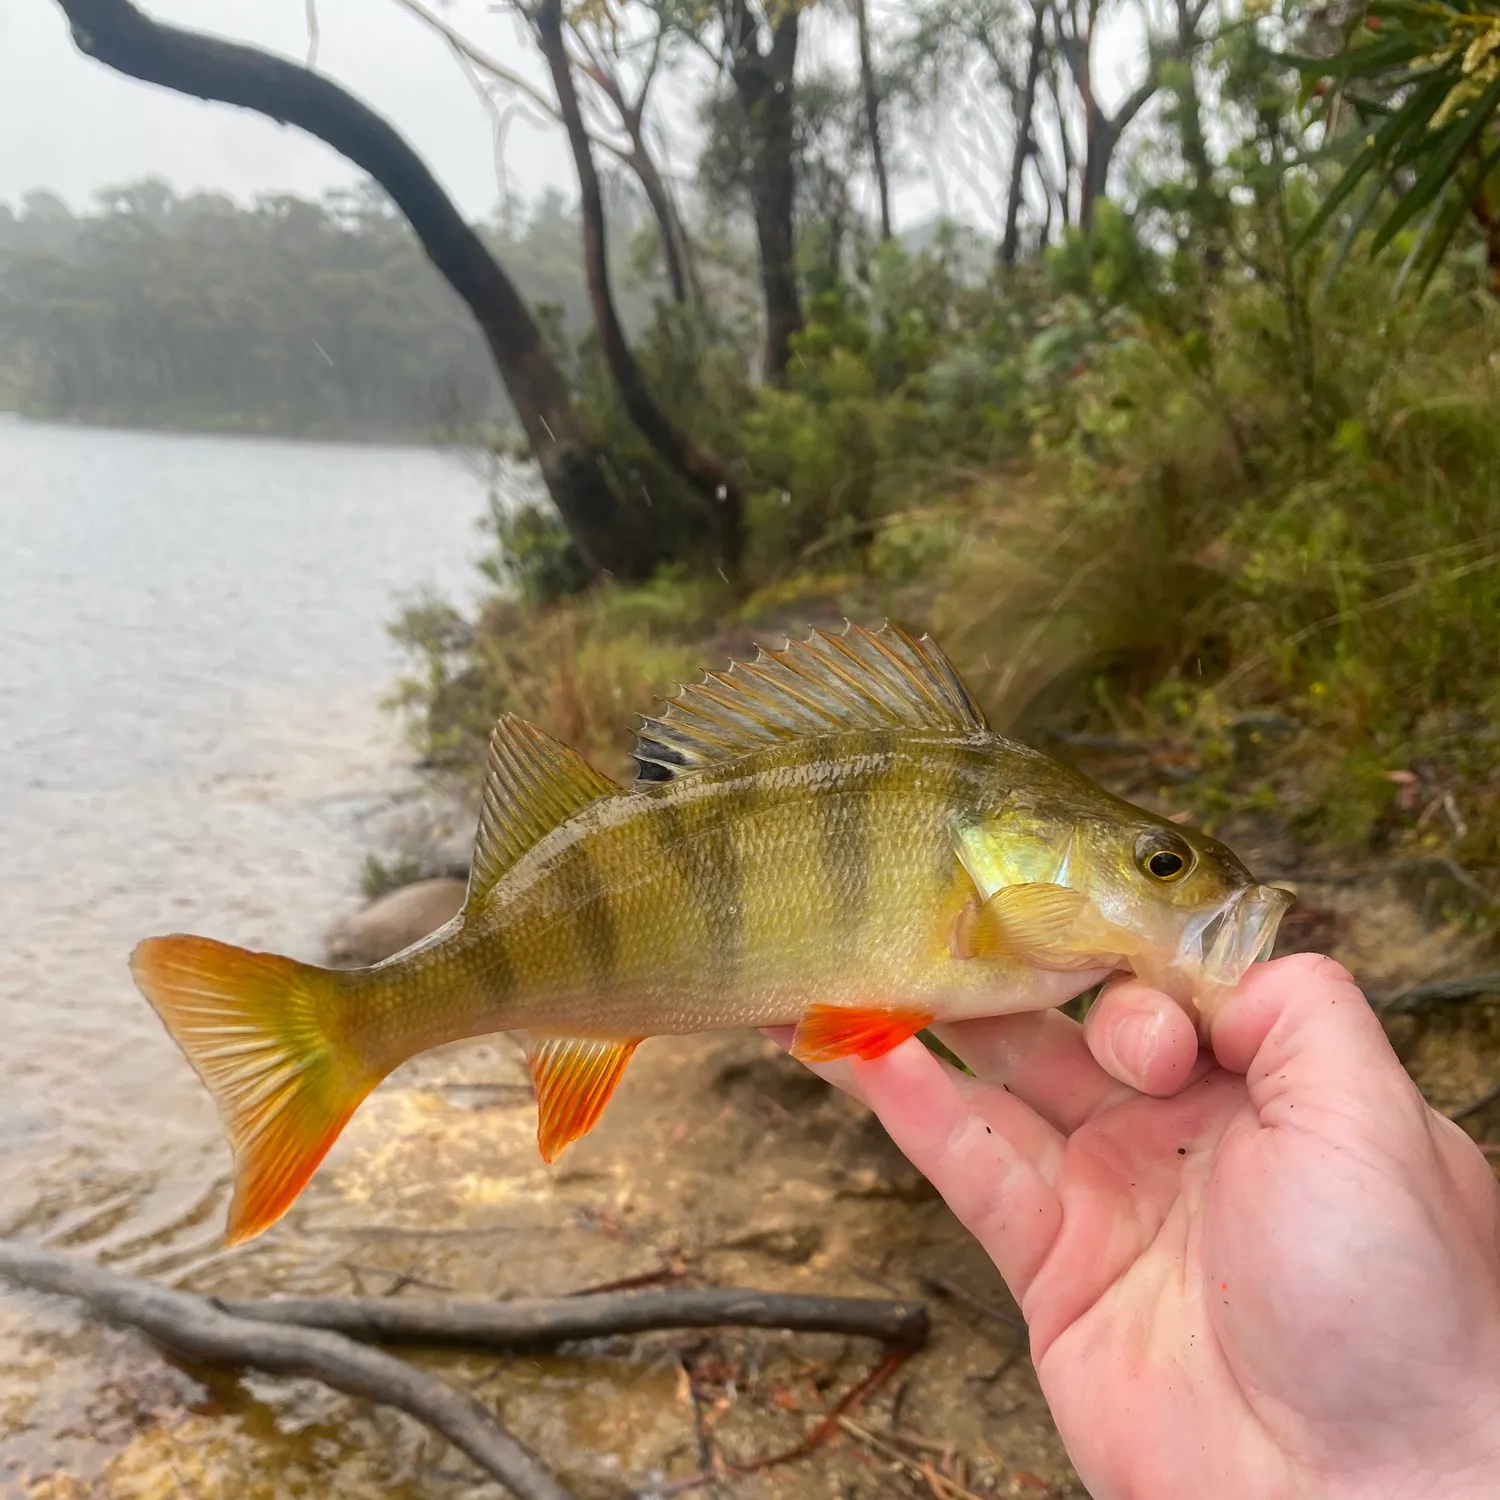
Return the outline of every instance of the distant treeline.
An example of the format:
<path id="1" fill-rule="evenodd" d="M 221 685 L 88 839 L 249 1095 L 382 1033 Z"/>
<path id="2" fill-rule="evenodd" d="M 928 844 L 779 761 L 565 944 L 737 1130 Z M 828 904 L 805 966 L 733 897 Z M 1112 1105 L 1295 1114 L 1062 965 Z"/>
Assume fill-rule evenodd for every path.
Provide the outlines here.
<path id="1" fill-rule="evenodd" d="M 160 181 L 150 180 L 101 194 L 96 210 L 79 216 L 50 192 L 30 193 L 17 212 L 0 203 L 0 406 L 39 416 L 135 425 L 336 435 L 423 436 L 507 416 L 508 407 L 473 320 L 429 265 L 406 224 L 376 191 L 330 194 L 317 203 L 287 196 L 261 198 L 248 208 L 217 194 L 176 195 Z M 589 327 L 588 302 L 580 271 L 578 221 L 556 196 L 548 196 L 520 222 L 487 230 L 524 295 L 535 305 L 559 308 L 560 326 L 575 338 Z M 621 286 L 628 322 L 641 321 L 650 299 L 646 290 Z M 617 245 L 629 238 L 630 215 L 623 210 Z"/>

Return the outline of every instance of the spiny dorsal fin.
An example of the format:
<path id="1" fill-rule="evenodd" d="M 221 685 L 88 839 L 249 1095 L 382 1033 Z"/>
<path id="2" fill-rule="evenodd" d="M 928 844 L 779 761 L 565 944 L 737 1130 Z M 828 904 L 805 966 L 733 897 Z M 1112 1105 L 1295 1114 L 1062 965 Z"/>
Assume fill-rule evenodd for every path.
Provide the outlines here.
<path id="1" fill-rule="evenodd" d="M 664 782 L 784 741 L 857 729 L 920 729 L 967 732 L 988 728 L 981 710 L 943 651 L 927 635 L 917 640 L 889 622 L 876 632 L 850 623 L 841 634 L 814 630 L 806 641 L 790 642 L 779 652 L 760 648 L 753 662 L 735 662 L 724 672 L 707 672 L 699 684 L 681 687 L 660 716 L 644 719 L 633 754 L 639 766 L 638 783 Z"/>
<path id="2" fill-rule="evenodd" d="M 619 788 L 569 748 L 520 718 L 507 713 L 497 723 L 490 738 L 481 808 L 465 909 L 471 909 L 518 859 L 554 828 L 600 798 L 618 793 Z"/>

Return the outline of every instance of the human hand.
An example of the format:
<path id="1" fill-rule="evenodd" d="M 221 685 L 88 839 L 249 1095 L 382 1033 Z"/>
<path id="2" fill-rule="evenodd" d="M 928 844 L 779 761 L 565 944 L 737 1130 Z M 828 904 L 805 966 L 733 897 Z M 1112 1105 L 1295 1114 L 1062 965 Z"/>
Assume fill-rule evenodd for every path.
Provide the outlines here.
<path id="1" fill-rule="evenodd" d="M 866 1102 L 992 1257 L 1025 1315 L 1038 1379 L 1072 1459 L 1094 1500 L 1246 1500 L 1500 1495 L 1500 1194 L 1489 1165 L 1464 1132 L 1427 1106 L 1395 1057 L 1376 1017 L 1346 972 L 1330 960 L 1302 954 L 1254 968 L 1217 1014 L 1204 1055 L 1186 1015 L 1166 997 L 1130 979 L 1108 987 L 1082 1027 L 1054 1011 L 935 1028 L 978 1077 L 963 1076 L 912 1039 L 880 1059 L 822 1066 L 817 1071 Z"/>

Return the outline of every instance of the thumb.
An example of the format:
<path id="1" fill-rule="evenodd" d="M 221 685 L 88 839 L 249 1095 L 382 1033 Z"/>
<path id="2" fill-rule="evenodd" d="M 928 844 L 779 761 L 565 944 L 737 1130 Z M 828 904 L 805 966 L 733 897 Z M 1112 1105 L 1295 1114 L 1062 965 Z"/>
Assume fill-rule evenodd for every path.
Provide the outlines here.
<path id="1" fill-rule="evenodd" d="M 1265 1125 L 1311 1126 L 1329 1114 L 1360 1119 L 1365 1125 L 1406 1135 L 1415 1117 L 1426 1118 L 1425 1104 L 1390 1045 L 1380 1021 L 1349 973 L 1334 960 L 1315 954 L 1298 954 L 1253 967 L 1212 1021 L 1211 1045 L 1222 1067 L 1245 1075 L 1250 1097 Z"/>

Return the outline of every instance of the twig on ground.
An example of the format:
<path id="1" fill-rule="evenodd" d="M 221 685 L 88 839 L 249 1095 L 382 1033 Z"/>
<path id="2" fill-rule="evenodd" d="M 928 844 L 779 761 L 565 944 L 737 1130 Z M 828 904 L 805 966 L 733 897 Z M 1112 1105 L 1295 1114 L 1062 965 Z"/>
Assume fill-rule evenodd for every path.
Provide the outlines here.
<path id="1" fill-rule="evenodd" d="M 969 1375 L 965 1378 L 970 1381 L 977 1381 L 990 1386 L 998 1385 L 1019 1362 L 1027 1351 L 1029 1342 L 1027 1330 L 1024 1325 L 1017 1332 L 1012 1346 L 1003 1359 L 991 1371 L 977 1372 Z"/>
<path id="2" fill-rule="evenodd" d="M 673 1328 L 738 1326 L 861 1335 L 908 1347 L 919 1345 L 927 1334 L 926 1310 L 922 1303 L 805 1295 L 784 1295 L 729 1288 L 702 1288 L 595 1294 L 491 1304 L 478 1301 L 292 1298 L 214 1301 L 217 1307 L 237 1317 L 330 1330 L 352 1337 L 386 1343 L 406 1343 L 505 1350 L 542 1347 L 595 1338 Z"/>
<path id="3" fill-rule="evenodd" d="M 866 1378 L 845 1393 L 800 1442 L 785 1450 L 752 1461 L 727 1463 L 727 1467 L 735 1473 L 757 1472 L 805 1457 L 823 1445 L 839 1430 L 840 1421 L 847 1413 L 858 1410 L 864 1399 L 884 1385 L 914 1350 L 915 1345 L 898 1345 L 891 1348 L 884 1358 Z"/>
<path id="4" fill-rule="evenodd" d="M 1022 1318 L 1008 1313 L 970 1292 L 961 1286 L 941 1276 L 925 1275 L 921 1277 L 922 1285 L 963 1305 L 981 1316 L 1013 1331 L 1018 1330 L 1024 1331 L 1026 1326 Z"/>
<path id="5" fill-rule="evenodd" d="M 693 1424 L 701 1473 L 720 1475 L 721 1469 L 713 1452 L 711 1436 L 705 1417 L 703 1400 L 686 1362 L 679 1356 L 677 1363 L 682 1379 L 686 1386 L 693 1417 Z"/>
<path id="6" fill-rule="evenodd" d="M 1430 855 L 1396 860 L 1369 870 L 1344 872 L 1336 871 L 1321 872 L 1292 870 L 1276 877 L 1303 883 L 1338 886 L 1350 886 L 1384 879 L 1406 873 L 1424 870 L 1445 876 L 1482 906 L 1492 905 L 1492 899 L 1485 887 L 1470 873 L 1448 856 Z"/>
<path id="7" fill-rule="evenodd" d="M 685 1260 L 678 1259 L 676 1263 L 668 1262 L 654 1270 L 577 1289 L 567 1295 L 573 1298 L 612 1292 L 622 1292 L 685 1279 L 691 1274 Z"/>
<path id="8" fill-rule="evenodd" d="M 711 1470 L 704 1470 L 669 1481 L 664 1481 L 659 1484 L 646 1486 L 635 1492 L 631 1500 L 658 1500 L 704 1486 L 718 1483 L 723 1476 Z"/>
<path id="9" fill-rule="evenodd" d="M 1468 1104 L 1450 1113 L 1447 1117 L 1455 1122 L 1460 1122 L 1480 1112 L 1500 1098 L 1500 1082 L 1497 1082 L 1484 1091 L 1480 1096 Z"/>
<path id="10" fill-rule="evenodd" d="M 1412 1014 L 1428 1006 L 1493 998 L 1500 999 L 1500 972 L 1477 975 L 1428 983 L 1373 1000 L 1375 1011 L 1384 1015 Z"/>
<path id="11" fill-rule="evenodd" d="M 899 1465 L 914 1478 L 925 1482 L 936 1500 L 980 1500 L 979 1496 L 939 1472 L 931 1462 L 922 1463 L 901 1450 L 895 1442 L 883 1438 L 846 1416 L 841 1416 L 836 1419 L 840 1428 L 880 1456 Z"/>
<path id="12" fill-rule="evenodd" d="M 206 1299 L 119 1275 L 75 1258 L 14 1243 L 0 1243 L 0 1276 L 32 1290 L 77 1298 L 108 1320 L 140 1330 L 172 1352 L 186 1359 L 258 1369 L 267 1373 L 315 1378 L 342 1392 L 402 1410 L 436 1431 L 522 1500 L 573 1500 L 570 1494 L 531 1451 L 508 1433 L 482 1405 L 446 1382 L 385 1353 L 365 1348 L 334 1333 L 253 1321 L 228 1314 Z"/>

